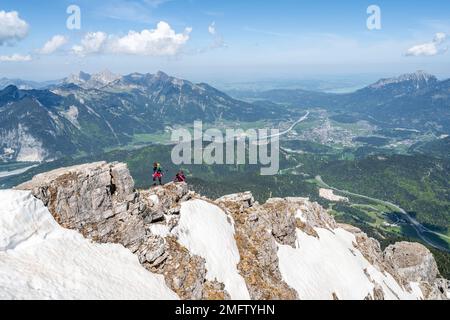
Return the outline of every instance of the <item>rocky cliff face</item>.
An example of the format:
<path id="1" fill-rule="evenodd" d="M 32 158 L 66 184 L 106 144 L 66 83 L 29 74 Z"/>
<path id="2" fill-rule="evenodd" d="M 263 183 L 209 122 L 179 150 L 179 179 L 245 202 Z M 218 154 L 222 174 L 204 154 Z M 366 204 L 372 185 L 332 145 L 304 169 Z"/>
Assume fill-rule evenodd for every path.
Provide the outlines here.
<path id="1" fill-rule="evenodd" d="M 115 243 L 123 245 L 138 257 L 142 266 L 150 272 L 163 275 L 167 286 L 183 299 L 444 299 L 448 297 L 449 282 L 440 278 L 434 258 L 426 248 L 419 244 L 400 243 L 381 251 L 379 243 L 352 226 L 340 225 L 319 205 L 302 198 L 272 199 L 264 204 L 256 203 L 250 193 L 231 195 L 212 201 L 190 191 L 186 184 L 171 184 L 144 191 L 135 191 L 132 178 L 125 164 L 98 162 L 54 171 L 37 176 L 31 181 L 16 188 L 20 190 L 28 190 L 45 204 L 60 226 L 78 231 L 85 237 L 99 243 Z"/>

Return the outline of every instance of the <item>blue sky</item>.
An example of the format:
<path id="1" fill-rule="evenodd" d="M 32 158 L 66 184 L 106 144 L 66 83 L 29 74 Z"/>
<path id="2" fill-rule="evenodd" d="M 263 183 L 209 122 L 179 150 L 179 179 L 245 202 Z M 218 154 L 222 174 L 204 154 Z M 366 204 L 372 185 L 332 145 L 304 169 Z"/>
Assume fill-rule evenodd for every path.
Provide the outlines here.
<path id="1" fill-rule="evenodd" d="M 40 80 L 60 78 L 80 70 L 94 72 L 106 69 L 119 73 L 164 71 L 174 75 L 199 81 L 221 80 L 226 81 L 320 77 L 336 75 L 369 74 L 391 75 L 423 69 L 442 77 L 450 77 L 450 62 L 447 47 L 450 34 L 450 0 L 425 1 L 385 0 L 360 1 L 240 0 L 113 0 L 109 1 L 91 0 L 54 1 L 22 0 L 1 0 L 0 8 L 0 76 Z M 7 27 L 5 14 L 17 11 L 19 19 L 27 24 L 26 34 L 1 31 Z M 67 7 L 73 3 L 81 8 L 81 30 L 66 29 Z M 366 9 L 374 3 L 381 8 L 381 30 L 368 30 L 366 23 L 368 16 Z M 56 35 L 60 37 L 51 43 L 43 50 L 45 44 Z M 90 42 L 82 42 L 89 34 L 93 35 Z M 97 47 L 91 43 L 101 43 Z"/>

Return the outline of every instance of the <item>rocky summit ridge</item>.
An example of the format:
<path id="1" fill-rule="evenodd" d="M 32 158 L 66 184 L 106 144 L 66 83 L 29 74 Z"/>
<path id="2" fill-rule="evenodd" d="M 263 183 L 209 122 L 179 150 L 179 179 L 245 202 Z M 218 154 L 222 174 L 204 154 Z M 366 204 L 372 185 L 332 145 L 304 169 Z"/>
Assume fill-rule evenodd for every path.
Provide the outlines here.
<path id="1" fill-rule="evenodd" d="M 396 243 L 382 251 L 378 242 L 352 226 L 339 224 L 319 205 L 304 198 L 271 199 L 264 204 L 257 203 L 250 192 L 229 195 L 213 201 L 190 190 L 186 183 L 172 183 L 147 190 L 136 190 L 127 166 L 122 163 L 97 162 L 57 170 L 35 176 L 32 180 L 19 186 L 14 190 L 25 190 L 44 203 L 58 224 L 67 229 L 75 230 L 91 241 L 101 244 L 112 243 L 122 245 L 138 257 L 140 264 L 149 272 L 163 276 L 167 286 L 181 299 L 437 299 L 449 299 L 450 282 L 441 278 L 433 256 L 428 249 L 417 243 Z"/>

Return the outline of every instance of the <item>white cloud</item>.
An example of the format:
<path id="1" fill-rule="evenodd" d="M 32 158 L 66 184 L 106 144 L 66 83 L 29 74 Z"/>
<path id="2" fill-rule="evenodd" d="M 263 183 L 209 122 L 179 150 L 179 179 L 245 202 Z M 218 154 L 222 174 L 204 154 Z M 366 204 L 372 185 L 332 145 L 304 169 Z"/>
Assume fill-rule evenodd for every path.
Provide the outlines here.
<path id="1" fill-rule="evenodd" d="M 408 56 L 432 56 L 437 55 L 438 51 L 436 44 L 431 42 L 432 43 L 427 43 L 414 46 L 409 49 L 408 50 L 406 54 Z"/>
<path id="2" fill-rule="evenodd" d="M 409 56 L 434 56 L 446 52 L 447 48 L 443 46 L 448 36 L 444 33 L 436 33 L 434 39 L 430 42 L 414 46 L 407 50 L 406 55 Z"/>
<path id="3" fill-rule="evenodd" d="M 208 31 L 211 35 L 216 35 L 216 31 L 215 22 L 212 22 L 210 26 L 209 24 Z"/>
<path id="4" fill-rule="evenodd" d="M 82 56 L 93 53 L 106 53 L 127 54 L 147 56 L 173 56 L 180 52 L 181 48 L 186 44 L 189 39 L 193 28 L 186 28 L 184 33 L 177 33 L 172 29 L 168 23 L 161 21 L 158 24 L 156 29 L 149 30 L 145 29 L 140 32 L 130 31 L 127 35 L 120 37 L 112 35 L 108 35 L 102 32 L 90 33 L 86 35 L 79 45 L 73 46 L 73 51 L 77 54 Z"/>
<path id="5" fill-rule="evenodd" d="M 209 25 L 208 30 L 208 31 L 213 38 L 213 41 L 209 48 L 210 49 L 215 49 L 227 47 L 222 35 L 217 31 L 216 24 L 217 23 L 213 22 Z"/>
<path id="6" fill-rule="evenodd" d="M 75 54 L 82 56 L 95 53 L 99 53 L 103 51 L 108 37 L 107 33 L 101 32 L 90 32 L 84 36 L 84 37 L 81 41 L 80 45 L 75 45 L 72 49 Z"/>
<path id="7" fill-rule="evenodd" d="M 59 35 L 54 35 L 50 40 L 46 42 L 42 49 L 38 50 L 39 53 L 44 54 L 51 54 L 53 53 L 68 42 L 68 40 L 65 36 Z"/>
<path id="8" fill-rule="evenodd" d="M 8 12 L 4 11 L 0 11 L 0 45 L 6 43 L 11 42 L 25 38 L 27 36 L 29 27 L 26 21 L 22 20 L 19 16 L 18 12 L 14 11 Z"/>
<path id="9" fill-rule="evenodd" d="M 144 30 L 140 32 L 131 31 L 124 37 L 114 39 L 111 41 L 110 52 L 141 55 L 162 56 L 166 55 L 171 56 L 177 54 L 181 48 L 189 39 L 189 35 L 193 28 L 186 28 L 184 32 L 178 34 L 172 29 L 168 23 L 164 22 L 159 22 L 156 29 L 150 30 Z"/>
<path id="10" fill-rule="evenodd" d="M 433 41 L 438 44 L 441 44 L 446 40 L 447 36 L 445 33 L 440 32 L 435 35 L 435 37 Z"/>
<path id="11" fill-rule="evenodd" d="M 211 43 L 205 47 L 197 48 L 191 51 L 190 54 L 202 54 L 216 49 L 225 48 L 228 46 L 225 42 L 223 37 L 218 30 L 216 26 L 216 22 L 214 20 L 208 27 L 208 32 L 210 35 L 212 39 Z"/>
<path id="12" fill-rule="evenodd" d="M 6 55 L 0 56 L 0 62 L 25 62 L 33 60 L 31 59 L 33 58 L 29 55 L 28 55 L 12 54 L 14 55 L 4 56 Z"/>

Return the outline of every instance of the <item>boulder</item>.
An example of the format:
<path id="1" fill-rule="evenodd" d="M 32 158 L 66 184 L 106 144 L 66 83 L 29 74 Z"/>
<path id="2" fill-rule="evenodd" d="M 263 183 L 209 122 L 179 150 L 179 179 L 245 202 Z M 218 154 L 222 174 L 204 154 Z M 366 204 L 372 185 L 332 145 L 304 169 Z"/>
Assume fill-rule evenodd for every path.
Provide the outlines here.
<path id="1" fill-rule="evenodd" d="M 435 260 L 431 252 L 424 246 L 418 243 L 400 242 L 386 248 L 384 252 L 384 260 L 395 268 L 398 273 L 408 280 L 414 282 L 428 282 L 433 283 L 439 274 L 438 268 Z"/>
<path id="2" fill-rule="evenodd" d="M 99 162 L 59 169 L 35 176 L 32 180 L 16 187 L 19 190 L 30 190 L 34 196 L 43 201 L 59 224 L 66 228 L 78 230 L 87 238 L 104 243 L 119 243 L 135 252 L 145 239 L 146 235 L 144 221 L 140 215 L 137 193 L 134 189 L 134 182 L 125 164 L 115 163 Z"/>

